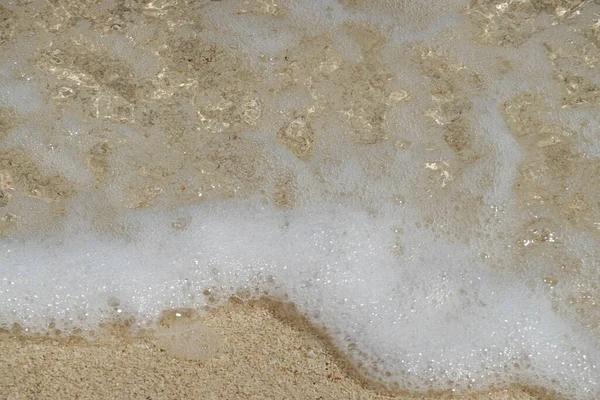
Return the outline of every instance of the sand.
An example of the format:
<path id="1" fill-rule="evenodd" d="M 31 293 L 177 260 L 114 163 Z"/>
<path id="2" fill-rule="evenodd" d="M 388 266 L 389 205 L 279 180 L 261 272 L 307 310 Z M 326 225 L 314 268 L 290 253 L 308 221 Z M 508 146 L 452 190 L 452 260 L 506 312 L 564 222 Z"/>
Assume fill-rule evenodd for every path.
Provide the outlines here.
<path id="1" fill-rule="evenodd" d="M 530 16 L 518 9 L 506 12 L 487 1 L 474 1 L 465 12 L 475 33 L 460 33 L 473 38 L 475 44 L 511 48 L 505 57 L 495 48 L 471 66 L 463 65 L 443 52 L 396 43 L 392 57 L 383 51 L 390 38 L 378 28 L 346 22 L 340 26 L 360 57 L 349 56 L 332 33 L 320 33 L 291 19 L 285 8 L 268 1 L 188 1 L 175 8 L 167 2 L 98 2 L 78 1 L 6 2 L 0 6 L 0 54 L 18 65 L 10 76 L 25 89 L 31 80 L 41 88 L 17 110 L 20 95 L 0 108 L 0 239 L 60 234 L 70 212 L 69 204 L 75 196 L 87 204 L 91 228 L 97 234 L 128 241 L 130 233 L 120 213 L 159 207 L 200 206 L 206 201 L 256 196 L 282 210 L 294 210 L 302 201 L 301 178 L 269 162 L 267 143 L 286 149 L 299 166 L 321 156 L 328 160 L 328 146 L 344 144 L 361 163 L 363 172 L 377 180 L 389 173 L 393 158 L 373 162 L 371 147 L 389 145 L 397 151 L 410 151 L 428 161 L 418 188 L 392 197 L 397 207 L 412 203 L 427 216 L 430 208 L 448 206 L 440 212 L 457 229 L 440 232 L 450 242 L 476 231 L 478 218 L 489 210 L 481 194 L 463 190 L 461 175 L 486 158 L 490 147 L 475 134 L 476 100 L 491 75 L 495 79 L 522 69 L 535 87 L 534 73 L 507 58 L 547 24 L 577 23 L 582 33 L 567 51 L 547 47 L 558 87 L 569 94 L 561 99 L 561 107 L 598 106 L 600 89 L 591 84 L 597 60 L 590 51 L 600 46 L 599 30 L 590 10 L 577 17 L 584 2 L 564 0 L 560 9 L 545 1 L 531 1 Z M 451 394 L 427 395 L 387 393 L 362 377 L 325 337 L 301 318 L 292 318 L 273 302 L 232 303 L 199 317 L 190 312 L 164 317 L 161 330 L 130 335 L 126 324 L 107 327 L 90 341 L 63 335 L 25 336 L 15 331 L 0 331 L 0 399 L 429 399 L 452 398 Z M 552 236 L 560 219 L 597 236 L 598 207 L 591 206 L 599 194 L 595 180 L 597 163 L 580 154 L 570 130 L 547 119 L 553 106 L 528 93 L 503 103 L 503 116 L 525 155 L 520 170 L 527 179 L 539 174 L 541 183 L 516 182 L 519 199 L 531 215 L 551 215 L 546 221 L 524 221 L 523 231 L 518 231 L 519 257 L 543 265 L 555 261 L 553 276 L 545 266 L 536 278 L 550 286 L 567 287 L 564 314 L 576 314 L 585 329 L 597 329 L 598 307 L 590 301 L 592 289 L 580 286 L 578 261 L 564 256 L 569 247 Z M 300 40 L 288 49 L 264 50 L 258 41 L 233 36 L 230 28 L 243 17 L 260 27 L 264 23 L 281 24 Z M 512 388 L 454 398 L 487 399 L 536 399 L 524 389 Z M 393 126 L 394 118 L 413 113 L 424 121 L 418 136 Z M 426 28 L 437 13 L 425 12 L 421 19 L 410 20 L 411 7 L 400 2 L 393 15 Z M 64 159 L 90 174 L 85 180 L 71 170 L 71 178 L 47 163 L 61 165 Z M 369 1 L 339 1 L 353 12 L 379 6 Z M 451 160 L 452 169 L 428 162 L 432 149 Z M 558 183 L 578 196 L 531 203 L 530 199 L 556 198 Z M 184 215 L 172 222 L 173 233 L 186 230 L 190 220 Z M 376 190 L 357 200 L 370 213 L 371 199 L 382 197 Z M 458 33 L 449 31 L 440 33 L 440 47 Z M 404 248 L 400 232 L 393 249 L 400 256 Z M 558 147 L 542 138 L 548 133 L 560 138 Z M 349 132 L 341 141 L 330 126 Z M 529 17 L 539 18 L 540 27 L 529 27 Z M 71 121 L 81 121 L 82 130 L 71 129 Z M 48 105 L 42 113 L 35 108 L 36 101 Z M 482 175 L 481 191 L 492 184 Z M 332 181 L 323 181 L 324 193 L 329 193 Z M 581 59 L 589 65 L 581 78 Z"/>
<path id="2" fill-rule="evenodd" d="M 165 348 L 157 334 L 148 333 L 131 336 L 114 327 L 90 342 L 77 337 L 56 336 L 37 337 L 5 332 L 0 336 L 0 398 L 5 399 L 224 399 L 432 399 L 465 398 L 483 400 L 518 399 L 523 400 L 536 398 L 523 390 L 515 388 L 465 396 L 402 394 L 385 394 L 360 378 L 345 359 L 319 334 L 302 319 L 293 320 L 281 312 L 281 307 L 265 302 L 243 303 L 236 302 L 212 311 L 202 318 L 202 322 L 212 335 L 210 339 L 220 338 L 216 350 L 199 356 L 205 360 L 186 360 L 175 357 L 173 351 Z"/>

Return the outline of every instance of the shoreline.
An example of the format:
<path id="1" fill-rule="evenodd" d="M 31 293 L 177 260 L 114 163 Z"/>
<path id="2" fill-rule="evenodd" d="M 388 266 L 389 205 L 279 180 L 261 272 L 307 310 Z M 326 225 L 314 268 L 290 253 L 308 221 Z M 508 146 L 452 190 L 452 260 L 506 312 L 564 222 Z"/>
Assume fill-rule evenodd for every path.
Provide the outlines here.
<path id="1" fill-rule="evenodd" d="M 313 326 L 289 304 L 266 299 L 246 302 L 234 300 L 219 308 L 209 309 L 207 315 L 202 317 L 192 310 L 182 310 L 181 317 L 175 317 L 175 311 L 164 314 L 155 332 L 141 331 L 133 335 L 127 324 L 108 326 L 91 341 L 79 336 L 55 335 L 25 335 L 5 330 L 0 331 L 0 362 L 9 373 L 0 378 L 0 399 L 37 398 L 41 399 L 70 398 L 84 399 L 105 398 L 167 399 L 172 398 L 243 399 L 276 398 L 295 399 L 322 398 L 390 399 L 409 400 L 417 399 L 530 400 L 545 398 L 530 389 L 517 386 L 475 393 L 455 395 L 447 392 L 422 394 L 388 389 L 369 378 L 337 349 L 324 331 Z M 191 343 L 204 350 L 198 353 L 184 346 Z M 201 335 L 185 336 L 192 330 L 201 326 Z"/>
<path id="2" fill-rule="evenodd" d="M 65 333 L 50 337 L 21 337 L 18 330 L 0 337 L 0 398 L 225 398 L 312 398 L 413 399 L 453 398 L 452 393 L 413 394 L 427 389 L 486 390 L 460 399 L 541 398 L 600 399 L 600 275 L 597 268 L 600 258 L 600 140 L 600 79 L 599 0 L 452 1 L 280 0 L 143 0 L 26 0 L 0 3 L 0 80 L 0 320 L 9 329 L 13 321 L 54 331 L 65 320 Z M 287 294 L 320 330 L 282 303 L 258 302 L 215 307 L 232 295 L 248 298 L 243 291 Z M 516 386 L 489 394 L 486 388 L 514 383 L 543 385 L 549 392 Z M 399 387 L 384 387 L 368 377 L 400 383 Z M 184 304 L 197 310 L 163 311 Z"/>

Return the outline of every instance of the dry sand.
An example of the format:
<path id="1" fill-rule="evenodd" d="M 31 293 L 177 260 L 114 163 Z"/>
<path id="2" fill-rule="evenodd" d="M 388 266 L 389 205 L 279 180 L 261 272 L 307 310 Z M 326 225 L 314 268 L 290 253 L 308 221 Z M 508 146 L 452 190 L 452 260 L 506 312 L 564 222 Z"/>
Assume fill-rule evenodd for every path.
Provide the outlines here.
<path id="1" fill-rule="evenodd" d="M 174 357 L 173 349 L 155 334 L 143 334 L 132 337 L 114 328 L 92 343 L 79 338 L 53 337 L 34 337 L 5 332 L 0 337 L 0 398 L 5 399 L 240 399 L 437 399 L 459 398 L 500 400 L 505 399 L 535 399 L 522 389 L 501 390 L 468 396 L 453 397 L 448 394 L 435 395 L 383 394 L 358 377 L 349 365 L 322 336 L 301 319 L 293 320 L 282 313 L 282 307 L 272 303 L 260 302 L 240 304 L 234 302 L 203 317 L 205 340 L 211 340 L 211 349 L 195 356 L 205 360 L 185 360 Z"/>

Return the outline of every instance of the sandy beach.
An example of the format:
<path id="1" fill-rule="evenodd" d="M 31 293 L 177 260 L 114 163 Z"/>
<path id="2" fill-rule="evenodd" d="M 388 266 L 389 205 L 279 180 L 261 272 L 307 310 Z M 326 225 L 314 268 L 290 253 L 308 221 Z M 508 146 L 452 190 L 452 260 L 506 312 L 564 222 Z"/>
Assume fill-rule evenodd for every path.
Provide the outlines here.
<path id="1" fill-rule="evenodd" d="M 0 0 L 0 399 L 490 399 L 560 399 L 594 400 L 600 398 L 600 77 L 600 0 Z M 292 305 L 264 299 L 263 295 L 293 301 L 304 317 Z M 215 298 L 228 299 L 243 292 L 243 299 L 217 305 Z M 553 393 L 541 393 L 517 384 L 548 388 Z"/>
<path id="2" fill-rule="evenodd" d="M 0 337 L 0 363 L 4 372 L 0 376 L 0 399 L 7 399 L 231 399 L 413 399 L 532 400 L 538 398 L 523 390 L 514 388 L 470 395 L 453 396 L 449 394 L 428 395 L 384 393 L 360 379 L 348 362 L 320 335 L 302 319 L 293 319 L 274 303 L 260 302 L 246 303 L 236 302 L 211 312 L 202 319 L 203 324 L 212 329 L 188 341 L 210 342 L 212 348 L 198 359 L 187 360 L 176 357 L 165 343 L 157 343 L 156 335 L 148 334 L 133 337 L 126 334 L 127 328 L 118 329 L 113 327 L 91 343 L 82 339 L 56 336 L 34 337 L 3 332 Z M 184 324 L 191 324 L 188 317 Z"/>

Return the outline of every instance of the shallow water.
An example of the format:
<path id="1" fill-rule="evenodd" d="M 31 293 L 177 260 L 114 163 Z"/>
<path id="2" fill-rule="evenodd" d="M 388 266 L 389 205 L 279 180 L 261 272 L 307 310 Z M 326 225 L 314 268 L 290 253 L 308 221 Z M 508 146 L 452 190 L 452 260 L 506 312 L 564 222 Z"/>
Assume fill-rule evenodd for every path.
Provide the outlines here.
<path id="1" fill-rule="evenodd" d="M 600 275 L 600 141 L 600 4 L 596 1 L 376 1 L 349 0 L 331 1 L 34 1 L 0 2 L 0 325 L 20 324 L 29 330 L 94 328 L 98 323 L 131 317 L 140 328 L 153 324 L 163 310 L 219 304 L 231 295 L 283 297 L 295 303 L 315 324 L 325 327 L 341 349 L 381 382 L 414 391 L 484 389 L 493 385 L 519 384 L 544 387 L 569 398 L 590 399 L 600 397 Z"/>

